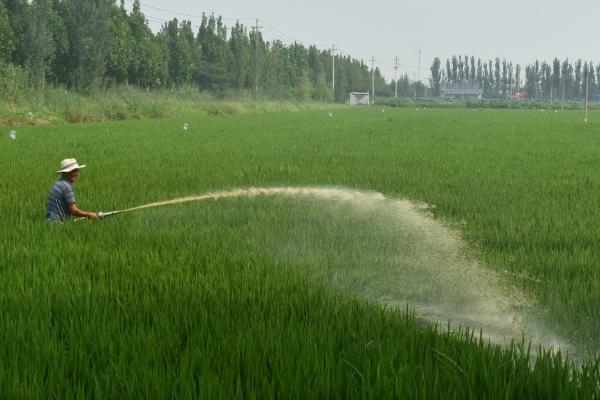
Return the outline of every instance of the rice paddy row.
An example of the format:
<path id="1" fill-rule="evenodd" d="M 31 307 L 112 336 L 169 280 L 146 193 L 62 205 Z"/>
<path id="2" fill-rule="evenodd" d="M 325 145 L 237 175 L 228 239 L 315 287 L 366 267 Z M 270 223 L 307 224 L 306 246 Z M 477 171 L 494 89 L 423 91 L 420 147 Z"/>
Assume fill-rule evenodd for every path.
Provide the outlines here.
<path id="1" fill-rule="evenodd" d="M 262 397 L 558 398 L 589 398 L 598 395 L 598 352 L 600 323 L 600 279 L 596 199 L 600 183 L 597 173 L 600 125 L 583 122 L 579 114 L 526 111 L 363 109 L 310 112 L 239 115 L 223 117 L 190 116 L 176 119 L 18 128 L 17 140 L 0 140 L 0 165 L 2 169 L 0 291 L 0 387 L 6 397 Z M 468 332 L 450 333 L 432 326 L 423 326 L 405 309 L 389 310 L 347 288 L 353 282 L 332 286 L 332 276 L 350 265 L 378 261 L 376 252 L 365 258 L 363 249 L 398 250 L 391 241 L 377 244 L 380 236 L 358 217 L 305 201 L 290 199 L 237 198 L 145 210 L 98 222 L 48 226 L 44 220 L 44 204 L 59 159 L 73 156 L 87 165 L 76 187 L 78 203 L 83 209 L 104 210 L 121 209 L 157 201 L 239 187 L 308 186 L 348 187 L 435 205 L 431 215 L 464 236 L 470 255 L 523 291 L 545 325 L 569 340 L 586 359 L 581 368 L 565 362 L 565 355 L 541 350 L 532 367 L 526 343 L 499 348 Z"/>

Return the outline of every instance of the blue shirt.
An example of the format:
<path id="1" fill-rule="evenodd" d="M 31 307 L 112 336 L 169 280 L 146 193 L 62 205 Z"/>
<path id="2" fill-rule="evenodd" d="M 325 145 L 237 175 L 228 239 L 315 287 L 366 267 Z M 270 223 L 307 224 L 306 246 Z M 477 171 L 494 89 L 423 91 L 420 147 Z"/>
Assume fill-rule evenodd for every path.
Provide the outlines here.
<path id="1" fill-rule="evenodd" d="M 72 183 L 66 179 L 62 179 L 57 181 L 50 193 L 48 198 L 47 219 L 49 222 L 57 220 L 63 221 L 69 217 L 70 213 L 68 207 L 71 205 L 76 203 L 75 196 Z"/>

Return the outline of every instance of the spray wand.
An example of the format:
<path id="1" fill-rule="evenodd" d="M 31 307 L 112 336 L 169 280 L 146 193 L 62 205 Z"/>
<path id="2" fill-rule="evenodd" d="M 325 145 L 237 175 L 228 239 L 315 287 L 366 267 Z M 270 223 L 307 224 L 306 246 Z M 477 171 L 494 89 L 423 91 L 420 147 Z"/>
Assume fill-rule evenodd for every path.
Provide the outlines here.
<path id="1" fill-rule="evenodd" d="M 118 211 L 103 212 L 101 211 L 97 213 L 97 214 L 100 219 L 114 215 L 123 212 L 123 210 L 116 210 Z"/>

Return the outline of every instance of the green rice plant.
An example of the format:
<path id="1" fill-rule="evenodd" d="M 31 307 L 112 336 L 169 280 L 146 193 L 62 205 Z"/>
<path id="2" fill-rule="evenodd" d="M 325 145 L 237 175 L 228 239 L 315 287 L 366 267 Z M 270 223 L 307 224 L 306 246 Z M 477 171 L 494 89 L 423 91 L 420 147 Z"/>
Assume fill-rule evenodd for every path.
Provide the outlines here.
<path id="1" fill-rule="evenodd" d="M 546 113 L 526 110 L 325 109 L 305 112 L 269 112 L 271 104 L 240 105 L 240 112 L 215 118 L 186 108 L 182 114 L 157 120 L 136 120 L 17 127 L 17 139 L 0 138 L 0 391 L 3 398 L 598 398 L 600 380 L 597 333 L 600 327 L 597 211 L 593 206 L 600 182 L 596 172 L 599 137 L 595 111 L 586 125 L 580 112 Z M 61 158 L 75 157 L 87 166 L 76 186 L 78 206 L 90 210 L 109 210 L 239 187 L 337 187 L 383 194 L 387 200 L 430 205 L 410 217 L 423 215 L 424 221 L 448 228 L 464 244 L 448 260 L 460 257 L 476 262 L 479 273 L 498 276 L 506 291 L 524 293 L 524 310 L 536 317 L 543 348 L 524 340 L 492 344 L 477 328 L 448 329 L 427 319 L 424 308 L 406 306 L 397 294 L 397 303 L 386 302 L 401 285 L 399 277 L 411 277 L 410 285 L 425 297 L 434 297 L 433 284 L 459 284 L 460 270 L 451 280 L 442 263 L 437 269 L 406 271 L 441 250 L 432 241 L 427 248 L 406 228 L 412 219 L 397 218 L 391 210 L 299 197 L 239 197 L 145 209 L 98 221 L 49 225 L 45 221 L 45 201 Z M 564 339 L 576 350 L 548 348 L 553 338 L 545 332 Z"/>

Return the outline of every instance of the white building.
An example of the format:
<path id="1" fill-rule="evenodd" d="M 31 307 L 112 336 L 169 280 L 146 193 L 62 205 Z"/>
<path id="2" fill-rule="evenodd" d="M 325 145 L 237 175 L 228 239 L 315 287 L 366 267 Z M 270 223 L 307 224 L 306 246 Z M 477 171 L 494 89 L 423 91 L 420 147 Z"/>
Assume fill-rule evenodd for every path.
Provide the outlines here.
<path id="1" fill-rule="evenodd" d="M 350 99 L 350 104 L 351 106 L 358 105 L 369 105 L 370 103 L 370 97 L 368 92 L 351 92 L 349 93 Z"/>
<path id="2" fill-rule="evenodd" d="M 440 89 L 440 93 L 441 97 L 474 97 L 481 98 L 483 94 L 483 88 L 477 83 L 442 83 Z"/>

